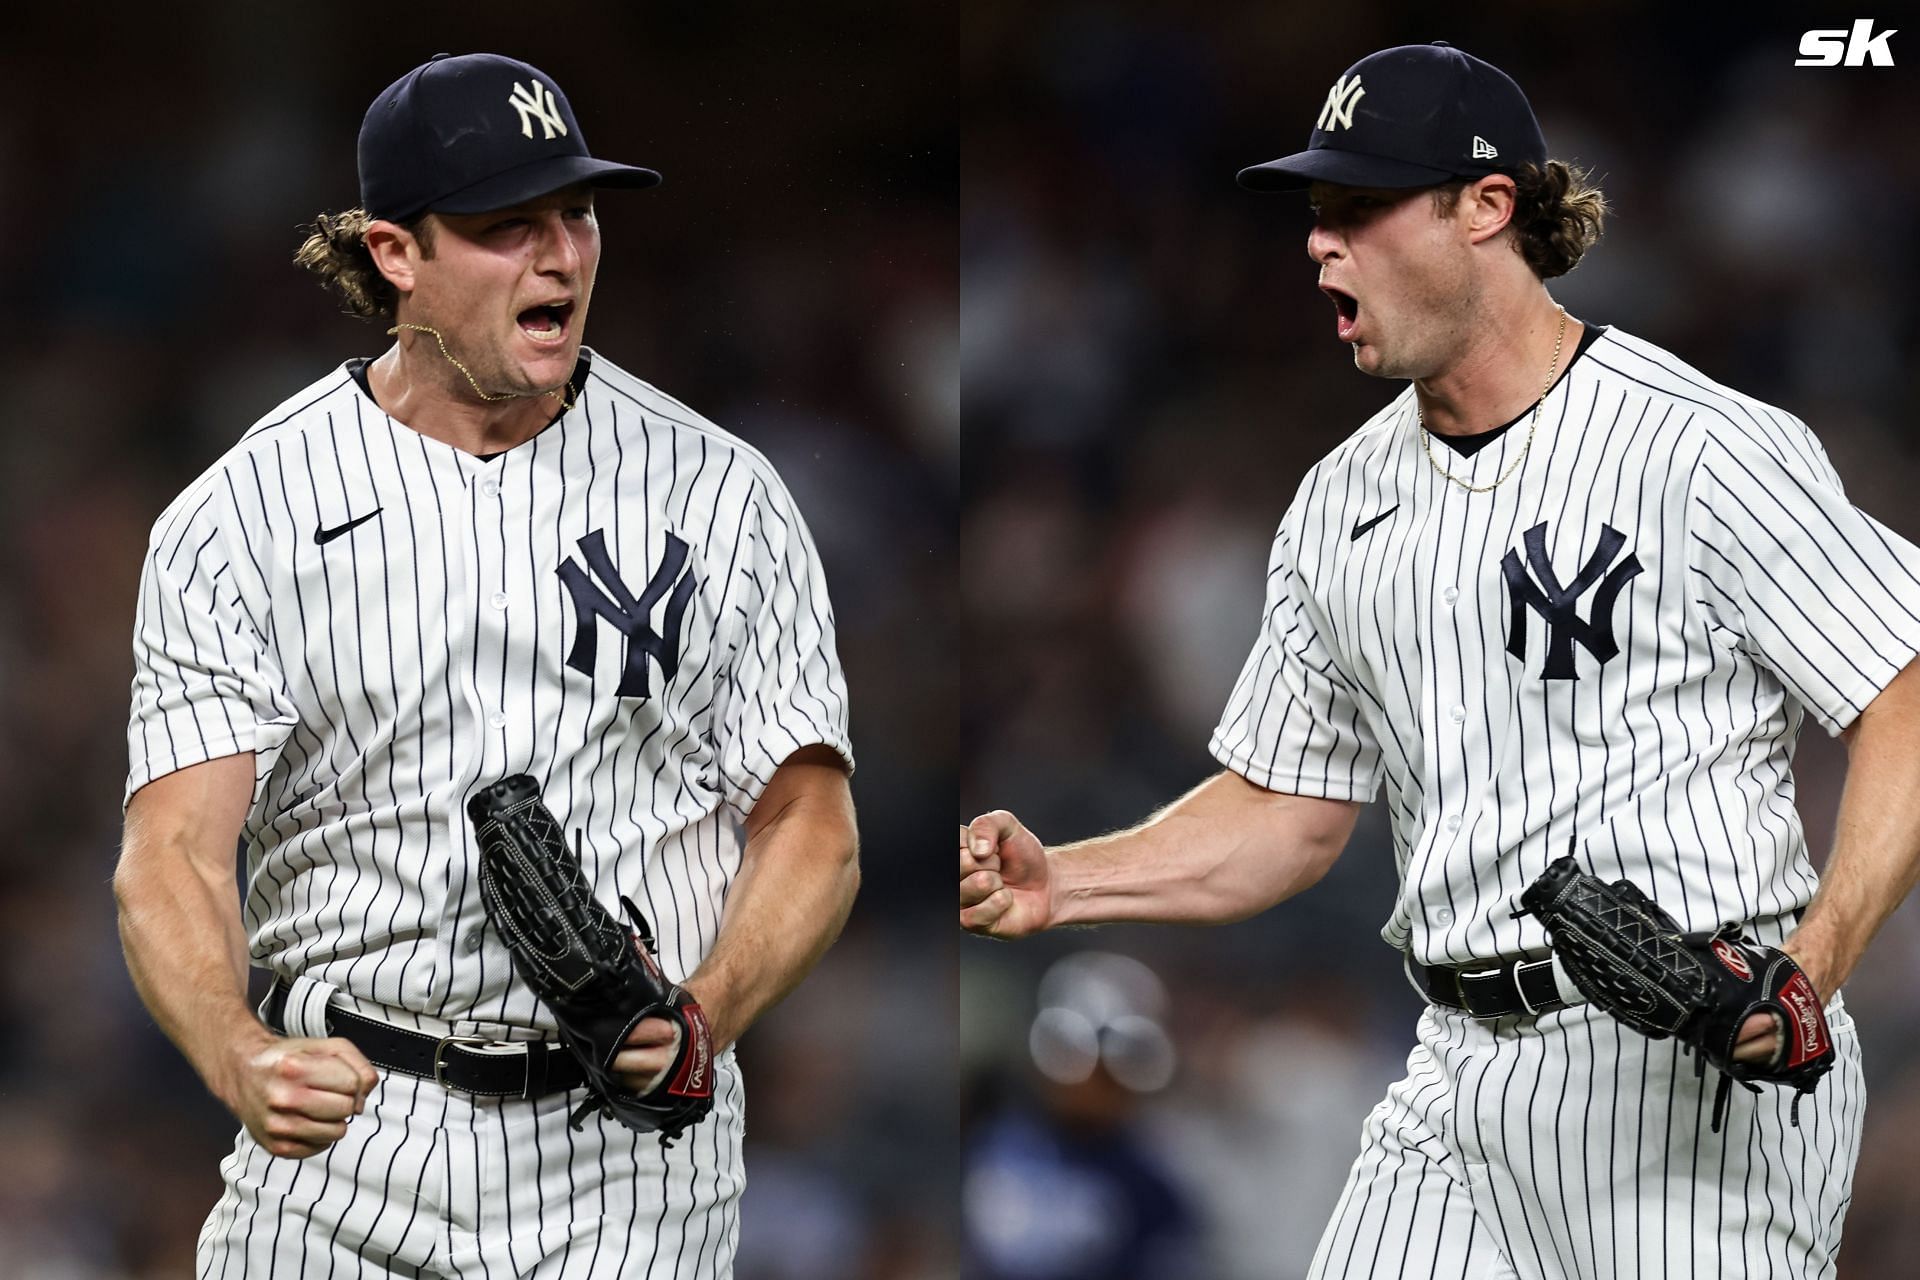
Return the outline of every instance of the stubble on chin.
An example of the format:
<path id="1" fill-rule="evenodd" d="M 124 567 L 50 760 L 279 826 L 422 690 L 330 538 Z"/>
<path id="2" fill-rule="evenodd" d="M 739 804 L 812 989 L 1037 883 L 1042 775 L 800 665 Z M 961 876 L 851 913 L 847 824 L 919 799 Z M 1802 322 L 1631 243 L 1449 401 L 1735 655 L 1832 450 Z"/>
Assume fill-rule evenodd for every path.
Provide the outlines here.
<path id="1" fill-rule="evenodd" d="M 563 392 L 578 362 L 580 346 L 576 343 L 561 355 L 556 381 L 546 382 L 547 378 L 555 376 L 542 371 L 537 373 L 525 363 L 515 357 L 511 350 L 500 349 L 489 353 L 494 380 L 500 390 L 519 397 L 532 397 Z M 538 362 L 544 366 L 546 358 Z"/>
<path id="2" fill-rule="evenodd" d="M 556 388 L 533 385 L 535 380 L 527 375 L 525 368 L 507 354 L 496 349 L 466 355 L 450 344 L 450 348 L 469 368 L 478 387 L 490 396 L 502 398 L 526 398 L 548 393 Z M 456 371 L 460 389 L 471 393 L 472 389 Z"/>
<path id="3" fill-rule="evenodd" d="M 1386 379 L 1402 379 L 1410 376 L 1401 367 L 1404 362 L 1396 360 L 1376 345 L 1356 343 L 1353 351 L 1354 365 L 1359 371 L 1371 377 Z"/>

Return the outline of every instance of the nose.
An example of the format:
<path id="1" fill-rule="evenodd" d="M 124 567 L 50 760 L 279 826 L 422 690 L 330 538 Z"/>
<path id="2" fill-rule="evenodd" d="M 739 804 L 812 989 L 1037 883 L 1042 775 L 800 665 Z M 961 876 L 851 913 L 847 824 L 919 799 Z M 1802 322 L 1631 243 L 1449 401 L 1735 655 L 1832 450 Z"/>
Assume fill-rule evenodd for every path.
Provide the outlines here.
<path id="1" fill-rule="evenodd" d="M 541 246 L 536 268 L 543 274 L 571 280 L 579 275 L 581 268 L 581 257 L 564 215 L 559 210 L 547 210 L 539 220 Z"/>
<path id="2" fill-rule="evenodd" d="M 1316 221 L 1307 238 L 1307 251 L 1311 259 L 1316 263 L 1323 266 L 1343 253 L 1340 237 L 1320 222 Z"/>

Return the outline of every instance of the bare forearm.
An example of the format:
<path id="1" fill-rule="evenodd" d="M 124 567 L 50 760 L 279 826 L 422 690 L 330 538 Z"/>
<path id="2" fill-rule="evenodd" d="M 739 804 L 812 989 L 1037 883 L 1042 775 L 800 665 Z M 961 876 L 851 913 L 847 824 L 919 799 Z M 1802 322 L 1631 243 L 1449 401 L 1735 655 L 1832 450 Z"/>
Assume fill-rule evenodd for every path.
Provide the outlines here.
<path id="1" fill-rule="evenodd" d="M 121 939 L 134 986 L 160 1026 L 188 1059 L 215 1095 L 228 1102 L 230 1069 L 240 1046 L 265 1042 L 272 1034 L 254 1017 L 246 998 L 247 957 L 236 892 L 231 876 L 212 884 L 180 860 L 176 872 L 161 874 L 157 862 L 144 872 L 122 872 L 115 881 Z"/>
<path id="2" fill-rule="evenodd" d="M 790 992 L 815 965 L 842 929 L 858 889 L 857 837 L 850 807 L 838 803 L 795 801 L 750 838 L 740 872 L 728 892 L 722 924 L 711 953 L 687 982 L 709 1014 L 717 1050 L 731 1044 L 762 1014 Z"/>
<path id="3" fill-rule="evenodd" d="M 1336 859 L 1351 832 L 1359 805 L 1269 792 L 1228 771 L 1218 774 L 1134 829 L 1049 850 L 1049 873 L 1054 882 L 1052 926 L 1114 922 L 1227 923 L 1256 914 L 1315 884 Z"/>
<path id="4" fill-rule="evenodd" d="M 122 855 L 114 879 L 123 949 L 137 990 L 159 1024 L 221 1100 L 233 1106 L 234 1073 L 249 1053 L 275 1037 L 246 1006 L 247 953 L 234 878 L 234 848 L 253 787 L 252 754 L 243 753 L 198 764 L 156 780 L 138 792 L 129 804 Z"/>
<path id="5" fill-rule="evenodd" d="M 1911 665 L 1874 700 L 1849 733 L 1849 763 L 1832 852 L 1822 874 L 1821 885 L 1800 926 L 1785 946 L 1828 998 L 1847 980 L 1874 935 L 1920 879 L 1920 671 Z"/>

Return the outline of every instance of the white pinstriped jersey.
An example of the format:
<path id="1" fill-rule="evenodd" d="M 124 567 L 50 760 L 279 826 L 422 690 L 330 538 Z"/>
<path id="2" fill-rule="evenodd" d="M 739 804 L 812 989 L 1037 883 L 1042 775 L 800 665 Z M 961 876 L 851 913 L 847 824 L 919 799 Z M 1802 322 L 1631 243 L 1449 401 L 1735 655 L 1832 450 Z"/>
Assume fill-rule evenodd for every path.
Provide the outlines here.
<path id="1" fill-rule="evenodd" d="M 741 856 L 741 823 L 782 759 L 818 742 L 847 757 L 847 691 L 833 647 L 833 615 L 810 534 L 766 458 L 662 392 L 591 353 L 576 405 L 536 437 L 482 460 L 388 419 L 344 366 L 268 414 L 156 520 L 135 627 L 128 796 L 165 772 L 251 749 L 256 780 L 246 826 L 246 927 L 253 963 L 299 983 L 288 1003 L 290 1030 L 323 1035 L 325 1000 L 435 1034 L 549 1039 L 554 1026 L 485 922 L 466 797 L 508 773 L 531 773 L 567 833 L 579 832 L 588 880 L 603 905 L 631 895 L 653 922 L 664 970 L 683 978 L 708 954 Z M 739 1235 L 743 1090 L 731 1049 L 714 1062 L 714 1112 L 673 1151 L 610 1122 L 573 1134 L 566 1093 L 532 1102 L 481 1100 L 388 1072 L 343 1139 L 309 1161 L 274 1161 L 242 1129 L 223 1168 L 227 1190 L 201 1232 L 200 1275 L 294 1273 L 318 1255 L 461 1274 L 515 1274 L 549 1256 L 563 1275 L 725 1276 Z"/>
<path id="2" fill-rule="evenodd" d="M 831 609 L 813 543 L 785 488 L 759 452 L 591 352 L 576 406 L 526 443 L 485 461 L 392 422 L 342 367 L 266 415 L 155 523 L 139 601 L 127 795 L 166 772 L 239 751 L 253 752 L 257 782 L 246 823 L 244 919 L 254 964 L 338 987 L 335 1003 L 435 1033 L 524 1040 L 554 1028 L 485 921 L 465 800 L 479 787 L 515 772 L 531 773 L 566 831 L 581 833 L 584 870 L 603 904 L 628 894 L 648 913 L 669 976 L 686 977 L 710 950 L 742 851 L 741 822 L 778 765 L 797 747 L 822 742 L 851 760 Z M 670 1155 L 618 1128 L 575 1146 L 562 1096 L 539 1103 L 544 1141 L 516 1140 L 490 1159 L 583 1174 L 588 1220 L 633 1216 L 622 1258 L 649 1235 L 677 1274 L 724 1275 L 737 1227 L 742 1091 L 731 1051 L 716 1061 L 715 1114 Z M 271 1255 L 253 1256 L 254 1217 L 281 1199 L 273 1163 L 243 1133 L 227 1168 L 230 1186 L 203 1239 L 202 1267 L 272 1269 Z M 466 1115 L 473 1137 L 427 1132 L 424 1143 L 488 1143 L 501 1122 L 470 1102 L 398 1094 L 394 1079 L 350 1132 L 349 1147 L 432 1114 Z M 313 1223 L 343 1204 L 373 1244 L 413 1223 L 346 1181 L 306 1212 Z M 403 1203 L 428 1192 L 446 1153 L 417 1151 L 390 1191 Z M 574 1232 L 573 1207 L 536 1196 L 542 1231 Z M 459 1257 L 458 1238 L 442 1235 L 439 1257 Z"/>
<path id="3" fill-rule="evenodd" d="M 1575 840 L 1589 870 L 1635 881 L 1690 929 L 1758 919 L 1762 938 L 1776 942 L 1817 885 L 1794 804 L 1789 762 L 1804 710 L 1838 733 L 1920 649 L 1920 551 L 1850 505 L 1819 443 L 1795 417 L 1716 384 L 1653 345 L 1611 329 L 1599 335 L 1548 394 L 1531 447 L 1515 474 L 1488 493 L 1469 493 L 1436 474 L 1421 445 L 1411 387 L 1308 473 L 1274 540 L 1262 628 L 1211 744 L 1219 761 L 1269 790 L 1367 801 L 1384 785 L 1402 887 L 1382 936 L 1426 964 L 1453 964 L 1546 949 L 1539 922 L 1510 916 L 1522 889 Z M 1525 421 L 1468 458 L 1435 447 L 1449 471 L 1472 486 L 1492 484 L 1527 446 Z"/>

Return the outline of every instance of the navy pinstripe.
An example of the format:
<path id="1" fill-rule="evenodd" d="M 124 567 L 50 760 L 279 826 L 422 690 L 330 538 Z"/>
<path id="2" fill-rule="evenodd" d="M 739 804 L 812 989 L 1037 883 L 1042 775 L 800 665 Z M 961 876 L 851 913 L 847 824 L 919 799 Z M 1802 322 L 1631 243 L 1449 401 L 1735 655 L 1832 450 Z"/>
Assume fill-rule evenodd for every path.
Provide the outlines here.
<path id="1" fill-rule="evenodd" d="M 1920 552 L 1851 506 L 1814 436 L 1792 416 L 1717 385 L 1656 347 L 1616 330 L 1600 333 L 1546 396 L 1535 442 L 1511 431 L 1449 464 L 1464 483 L 1486 484 L 1520 459 L 1510 483 L 1472 494 L 1437 479 L 1420 443 L 1410 388 L 1307 474 L 1274 539 L 1262 627 L 1212 740 L 1220 762 L 1268 789 L 1339 799 L 1386 797 L 1401 888 L 1381 936 L 1423 963 L 1459 965 L 1545 951 L 1538 921 L 1511 915 L 1519 891 L 1570 843 L 1598 874 L 1630 876 L 1692 930 L 1743 920 L 1766 942 L 1783 938 L 1817 886 L 1792 798 L 1791 751 L 1805 713 L 1837 733 L 1920 651 Z M 1859 1060 L 1849 1021 L 1835 1003 L 1842 1064 L 1803 1131 L 1787 1126 L 1779 1092 L 1740 1101 L 1726 1136 L 1705 1133 L 1699 1083 L 1684 1059 L 1581 1010 L 1487 1024 L 1429 1010 L 1405 1079 L 1366 1123 L 1361 1152 L 1315 1261 L 1314 1276 L 1830 1274 L 1858 1140 Z M 1573 617 L 1619 643 L 1605 661 L 1577 634 L 1570 679 L 1549 669 L 1550 614 L 1513 597 L 1500 561 L 1512 551 L 1531 580 L 1571 584 L 1605 527 L 1617 530 L 1640 567 L 1601 618 L 1592 589 L 1572 599 Z M 1522 535 L 1538 529 L 1554 576 L 1538 579 Z M 1412 1169 L 1422 1134 L 1448 1155 Z M 1436 1203 L 1440 1226 L 1413 1230 Z M 1824 1177 L 1805 1166 L 1818 1146 Z"/>
<path id="2" fill-rule="evenodd" d="M 796 747 L 821 742 L 848 756 L 846 694 L 816 550 L 779 479 L 758 452 L 592 353 L 578 404 L 540 435 L 488 463 L 388 420 L 343 370 L 331 373 L 262 420 L 157 519 L 140 595 L 127 796 L 158 775 L 239 750 L 253 752 L 257 785 L 246 822 L 244 920 L 253 962 L 362 1013 L 437 1033 L 519 1039 L 552 1034 L 552 1024 L 488 931 L 473 886 L 464 797 L 506 772 L 534 773 L 565 824 L 582 829 L 587 868 L 604 901 L 624 892 L 646 903 L 668 971 L 689 973 L 711 947 L 741 855 L 740 823 L 779 763 Z M 731 1053 L 717 1062 L 716 1114 L 670 1153 L 617 1127 L 579 1140 L 567 1127 L 568 1099 L 484 1102 L 404 1078 L 386 1080 L 346 1139 L 305 1163 L 268 1159 L 243 1132 L 222 1172 L 228 1189 L 202 1230 L 201 1275 L 392 1274 L 727 1275 L 737 1237 L 743 1093 Z M 671 535 L 687 542 L 695 584 L 674 673 L 655 667 L 648 698 L 617 698 L 625 637 L 603 631 L 589 672 L 566 666 L 578 618 L 557 569 L 597 529 L 622 580 L 643 585 Z M 315 533 L 373 516 L 322 545 Z"/>

